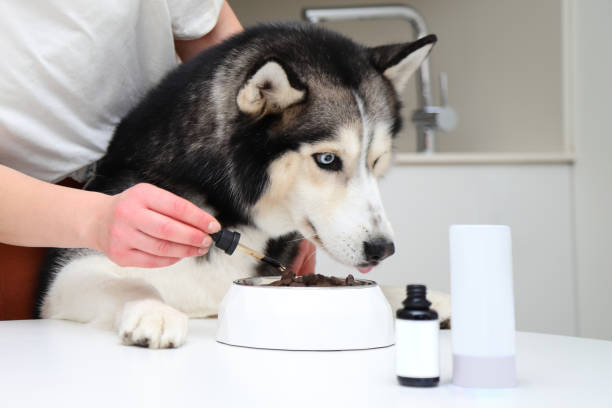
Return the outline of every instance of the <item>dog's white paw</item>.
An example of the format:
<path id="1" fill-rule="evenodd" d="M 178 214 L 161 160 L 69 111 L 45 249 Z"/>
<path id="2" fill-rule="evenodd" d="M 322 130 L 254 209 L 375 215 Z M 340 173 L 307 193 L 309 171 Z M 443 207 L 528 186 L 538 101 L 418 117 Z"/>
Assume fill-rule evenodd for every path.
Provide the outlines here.
<path id="1" fill-rule="evenodd" d="M 183 313 L 157 300 L 139 300 L 125 303 L 119 325 L 119 335 L 123 343 L 127 345 L 136 345 L 155 349 L 179 347 L 185 342 L 188 324 L 188 317 Z"/>
<path id="2" fill-rule="evenodd" d="M 431 308 L 438 312 L 441 328 L 450 328 L 451 307 L 450 300 L 450 295 L 446 293 L 427 289 L 427 299 L 432 303 Z M 407 296 L 405 287 L 399 286 L 380 286 L 383 292 L 394 312 L 395 311 L 403 307 L 402 302 Z"/>

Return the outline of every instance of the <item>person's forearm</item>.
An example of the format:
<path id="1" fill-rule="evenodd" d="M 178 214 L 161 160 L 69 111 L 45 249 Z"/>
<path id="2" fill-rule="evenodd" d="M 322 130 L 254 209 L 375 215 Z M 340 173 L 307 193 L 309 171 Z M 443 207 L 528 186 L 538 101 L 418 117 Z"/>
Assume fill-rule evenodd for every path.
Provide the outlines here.
<path id="1" fill-rule="evenodd" d="M 231 8 L 226 1 L 222 6 L 217 23 L 211 31 L 201 38 L 192 40 L 176 40 L 175 45 L 176 51 L 182 61 L 186 61 L 196 55 L 201 51 L 217 44 L 234 34 L 243 30 L 242 26 Z"/>
<path id="2" fill-rule="evenodd" d="M 71 247 L 85 247 L 99 249 L 96 234 L 96 223 L 100 222 L 101 214 L 112 198 L 104 194 L 59 186 L 41 181 L 6 167 L 0 165 L 0 242 L 22 246 Z"/>

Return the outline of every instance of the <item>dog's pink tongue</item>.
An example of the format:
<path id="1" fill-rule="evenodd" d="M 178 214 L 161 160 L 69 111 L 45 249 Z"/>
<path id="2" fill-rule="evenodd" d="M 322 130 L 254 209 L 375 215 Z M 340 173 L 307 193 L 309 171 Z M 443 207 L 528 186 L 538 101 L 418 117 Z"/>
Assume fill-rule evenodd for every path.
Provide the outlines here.
<path id="1" fill-rule="evenodd" d="M 359 267 L 357 268 L 359 272 L 364 273 L 364 274 L 367 273 L 373 269 L 373 266 L 368 266 L 366 267 Z"/>

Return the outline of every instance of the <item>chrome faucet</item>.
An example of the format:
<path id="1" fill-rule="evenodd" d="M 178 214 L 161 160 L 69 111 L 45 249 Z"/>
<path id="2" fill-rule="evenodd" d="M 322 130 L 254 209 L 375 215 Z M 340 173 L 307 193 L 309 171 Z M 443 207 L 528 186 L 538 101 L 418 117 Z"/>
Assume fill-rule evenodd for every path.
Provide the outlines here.
<path id="1" fill-rule="evenodd" d="M 433 106 L 430 74 L 429 57 L 421 65 L 417 74 L 417 87 L 419 108 L 413 112 L 412 121 L 415 125 L 417 130 L 417 151 L 424 153 L 433 153 L 435 149 L 435 130 L 447 131 L 451 130 L 456 126 L 457 116 L 454 110 L 447 103 L 448 92 L 446 74 L 440 73 L 441 106 Z M 412 27 L 416 40 L 428 34 L 424 18 L 414 8 L 404 5 L 376 6 L 339 7 L 329 8 L 307 8 L 303 10 L 303 18 L 312 23 L 354 20 L 400 18 L 406 20 Z"/>

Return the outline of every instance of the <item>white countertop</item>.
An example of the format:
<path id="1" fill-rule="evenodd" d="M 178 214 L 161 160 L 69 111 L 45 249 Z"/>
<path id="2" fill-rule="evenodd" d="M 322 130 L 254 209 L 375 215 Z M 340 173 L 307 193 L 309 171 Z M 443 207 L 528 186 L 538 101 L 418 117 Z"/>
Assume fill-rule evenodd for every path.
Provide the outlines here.
<path id="1" fill-rule="evenodd" d="M 406 388 L 397 384 L 394 372 L 394 348 L 359 351 L 324 352 L 302 352 L 259 350 L 229 346 L 214 342 L 216 320 L 191 320 L 188 342 L 180 349 L 153 350 L 119 345 L 116 334 L 72 322 L 45 320 L 0 322 L 0 407 L 181 407 L 192 406 L 215 407 L 416 407 L 420 408 L 450 406 L 457 407 L 612 407 L 612 342 L 579 338 L 517 332 L 517 366 L 519 386 L 513 389 L 466 389 L 450 385 L 451 364 L 450 332 L 444 330 L 441 335 L 441 386 L 431 389 Z"/>

